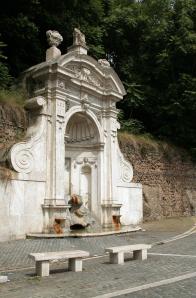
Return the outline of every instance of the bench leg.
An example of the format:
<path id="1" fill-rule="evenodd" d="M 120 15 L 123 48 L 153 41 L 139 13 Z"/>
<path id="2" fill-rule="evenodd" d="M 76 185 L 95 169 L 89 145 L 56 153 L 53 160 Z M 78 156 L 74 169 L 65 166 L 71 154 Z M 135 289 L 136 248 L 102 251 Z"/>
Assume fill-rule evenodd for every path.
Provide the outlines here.
<path id="1" fill-rule="evenodd" d="M 119 264 L 123 265 L 124 263 L 124 252 L 120 252 L 116 253 L 110 253 L 110 263 L 115 264 Z"/>
<path id="2" fill-rule="evenodd" d="M 69 271 L 80 272 L 82 271 L 82 259 L 80 258 L 76 258 L 78 259 L 69 259 L 68 262 L 68 269 Z"/>
<path id="3" fill-rule="evenodd" d="M 40 277 L 49 276 L 49 261 L 36 261 L 36 272 L 37 276 L 42 276 Z"/>
<path id="4" fill-rule="evenodd" d="M 143 249 L 141 250 L 137 250 L 133 252 L 133 259 L 142 260 L 146 260 L 147 258 L 147 249 Z"/>

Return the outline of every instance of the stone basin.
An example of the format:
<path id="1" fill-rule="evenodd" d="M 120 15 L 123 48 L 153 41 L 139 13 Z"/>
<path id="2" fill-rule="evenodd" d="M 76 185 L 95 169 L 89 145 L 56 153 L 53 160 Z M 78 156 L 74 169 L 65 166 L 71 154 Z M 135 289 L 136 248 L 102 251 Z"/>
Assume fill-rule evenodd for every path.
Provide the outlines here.
<path id="1" fill-rule="evenodd" d="M 89 237 L 104 236 L 116 234 L 120 234 L 124 233 L 135 232 L 141 230 L 141 227 L 139 226 L 123 226 L 118 229 L 112 228 L 112 229 L 107 228 L 93 229 L 87 228 L 84 230 L 74 230 L 72 231 L 70 230 L 66 232 L 61 234 L 45 233 L 30 233 L 25 236 L 29 239 L 42 238 L 57 238 L 76 237 L 74 238 L 81 237 Z"/>

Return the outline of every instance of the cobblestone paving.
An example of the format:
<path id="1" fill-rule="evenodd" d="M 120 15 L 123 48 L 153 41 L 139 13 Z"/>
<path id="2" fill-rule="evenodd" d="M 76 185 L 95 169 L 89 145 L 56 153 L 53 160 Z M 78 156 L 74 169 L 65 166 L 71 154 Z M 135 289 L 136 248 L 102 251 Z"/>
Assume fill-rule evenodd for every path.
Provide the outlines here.
<path id="1" fill-rule="evenodd" d="M 128 254 L 129 261 L 125 262 L 124 266 L 109 264 L 107 257 L 88 260 L 84 262 L 84 271 L 76 273 L 67 271 L 67 263 L 53 264 L 50 277 L 38 278 L 34 275 L 34 269 L 30 268 L 24 270 L 12 272 L 4 272 L 9 275 L 10 282 L 5 284 L 0 285 L 0 298 L 54 298 L 58 297 L 65 298 L 79 297 L 84 298 L 92 297 L 142 285 L 194 272 L 196 272 L 196 258 L 170 256 L 148 255 L 147 261 L 137 261 L 131 260 Z M 1 254 L 1 262 L 6 258 L 7 265 L 10 264 L 9 258 L 11 258 L 13 267 L 17 265 L 20 266 L 32 265 L 27 258 L 20 260 L 30 252 L 48 250 L 48 251 L 65 249 L 69 247 L 89 250 L 93 254 L 100 254 L 104 252 L 104 247 L 114 245 L 121 245 L 125 243 L 133 243 L 142 242 L 149 243 L 168 238 L 172 234 L 164 233 L 154 233 L 152 236 L 149 231 L 127 235 L 100 237 L 80 239 L 55 239 L 15 241 L 9 244 L 7 243 L 0 244 Z M 166 297 L 177 298 L 196 297 L 196 288 L 195 278 L 182 281 L 171 284 L 137 292 L 137 293 L 128 294 L 120 297 L 149 297 L 147 298 Z M 196 233 L 190 236 L 167 244 L 155 246 L 150 252 L 164 253 L 185 254 L 196 255 Z"/>
<path id="2" fill-rule="evenodd" d="M 91 255 L 100 254 L 104 254 L 104 248 L 108 246 L 114 245 L 120 245 L 127 242 L 126 240 L 118 237 L 112 236 L 106 236 L 104 237 L 82 238 L 75 238 L 53 239 L 48 239 L 26 240 L 21 240 L 15 241 L 8 243 L 1 243 L 0 246 L 0 270 L 5 269 L 16 268 L 32 266 L 33 262 L 32 260 L 28 258 L 28 253 L 39 252 L 59 251 L 69 249 L 80 249 L 89 251 Z"/>
<path id="3" fill-rule="evenodd" d="M 185 298 L 195 298 L 196 296 L 196 278 L 192 278 L 194 279 L 190 279 L 183 281 L 179 282 L 168 285 L 158 287 L 151 289 L 140 291 L 136 293 L 132 293 L 119 296 L 117 297 L 122 298 L 128 298 L 126 297 L 135 298 L 154 298 L 167 297 L 176 298 L 180 297 Z"/>
<path id="4" fill-rule="evenodd" d="M 30 239 L 26 240 L 20 240 L 2 243 L 0 243 L 0 271 L 7 269 L 24 267 L 33 266 L 33 261 L 28 258 L 28 254 L 35 252 L 57 251 L 69 249 L 80 249 L 89 251 L 91 255 L 100 255 L 104 253 L 104 248 L 109 246 L 120 245 L 131 243 L 150 243 L 165 239 L 169 237 L 174 235 L 174 233 L 154 233 L 153 235 L 149 232 L 136 232 L 128 234 L 116 235 L 98 237 L 74 238 L 52 239 L 38 239 L 34 240 Z"/>

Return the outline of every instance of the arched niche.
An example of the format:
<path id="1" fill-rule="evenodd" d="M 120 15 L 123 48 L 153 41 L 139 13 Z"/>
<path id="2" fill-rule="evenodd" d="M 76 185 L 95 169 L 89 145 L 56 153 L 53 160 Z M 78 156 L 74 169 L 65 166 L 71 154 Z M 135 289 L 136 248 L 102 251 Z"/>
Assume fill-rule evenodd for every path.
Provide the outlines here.
<path id="1" fill-rule="evenodd" d="M 95 209 L 95 204 L 97 207 L 98 190 L 98 186 L 100 179 L 98 172 L 98 167 L 100 167 L 100 154 L 102 151 L 102 144 L 101 140 L 100 129 L 97 125 L 92 116 L 82 111 L 78 111 L 72 114 L 71 114 L 66 124 L 65 133 L 65 169 L 66 177 L 65 181 L 66 197 L 67 199 L 70 195 L 75 194 L 80 195 L 82 198 L 84 206 L 91 210 Z"/>
<path id="2" fill-rule="evenodd" d="M 100 139 L 99 132 L 93 120 L 85 113 L 81 112 L 77 112 L 71 116 L 67 124 L 65 134 L 67 147 L 81 146 L 86 145 L 90 146 L 93 145 L 100 143 Z"/>

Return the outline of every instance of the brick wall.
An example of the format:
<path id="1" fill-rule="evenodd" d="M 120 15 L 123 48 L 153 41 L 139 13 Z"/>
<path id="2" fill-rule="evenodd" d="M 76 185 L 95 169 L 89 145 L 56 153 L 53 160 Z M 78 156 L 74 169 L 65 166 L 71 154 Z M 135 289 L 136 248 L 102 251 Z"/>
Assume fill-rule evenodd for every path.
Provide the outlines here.
<path id="1" fill-rule="evenodd" d="M 180 152 L 176 149 L 167 147 L 166 151 L 160 146 L 137 144 L 137 141 L 133 141 L 120 135 L 119 138 L 119 142 L 121 149 L 127 160 L 129 160 L 133 166 L 134 172 L 133 182 L 138 182 L 142 183 L 143 187 L 144 211 L 144 219 L 149 220 L 164 217 L 183 216 L 196 214 L 196 166 L 184 152 Z"/>

